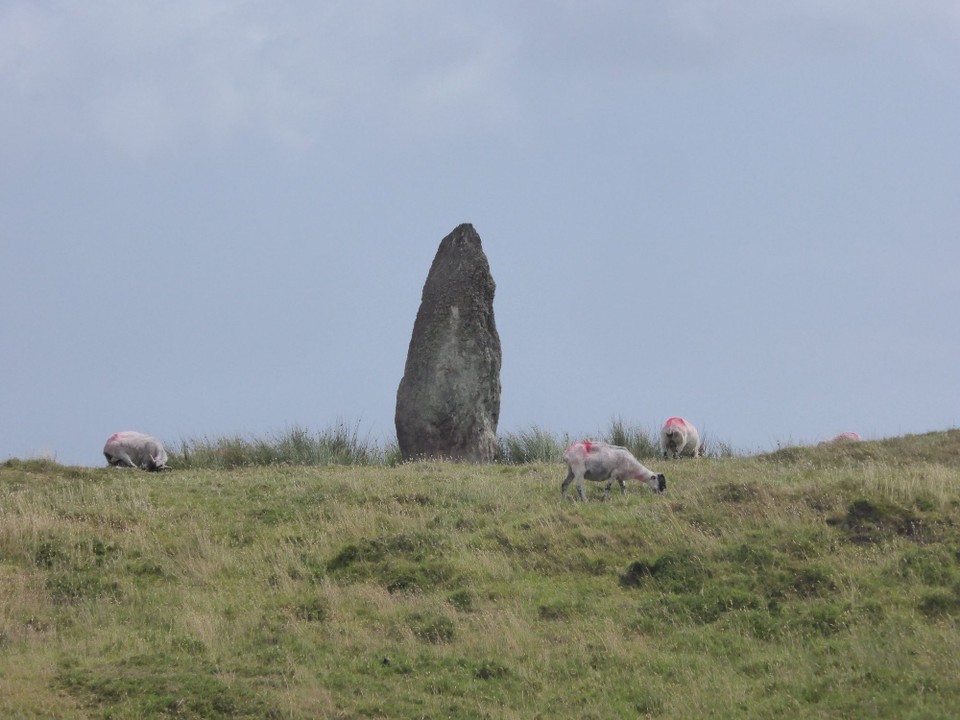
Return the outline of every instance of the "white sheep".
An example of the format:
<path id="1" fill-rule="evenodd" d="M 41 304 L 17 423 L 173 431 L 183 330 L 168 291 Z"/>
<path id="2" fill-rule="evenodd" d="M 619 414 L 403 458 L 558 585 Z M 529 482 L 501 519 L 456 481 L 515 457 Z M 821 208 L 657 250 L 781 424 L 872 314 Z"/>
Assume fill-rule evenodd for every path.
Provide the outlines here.
<path id="1" fill-rule="evenodd" d="M 840 433 L 828 441 L 821 442 L 820 445 L 831 443 L 860 442 L 861 438 L 858 433 L 851 431 L 848 431 Z"/>
<path id="2" fill-rule="evenodd" d="M 158 471 L 171 470 L 167 464 L 167 454 L 161 442 L 153 437 L 136 431 L 124 431 L 110 436 L 106 442 L 103 452 L 110 466 L 125 467 L 134 467 L 149 471 Z"/>
<path id="3" fill-rule="evenodd" d="M 676 458 L 681 456 L 696 457 L 702 453 L 702 448 L 698 431 L 691 423 L 680 417 L 671 417 L 664 424 L 661 430 L 661 447 L 664 458 L 671 457 Z"/>
<path id="4" fill-rule="evenodd" d="M 564 496 L 569 485 L 574 479 L 581 500 L 586 500 L 583 483 L 584 479 L 598 482 L 607 481 L 603 499 L 607 499 L 614 481 L 618 482 L 622 494 L 625 494 L 625 479 L 634 479 L 646 482 L 655 493 L 663 493 L 667 487 L 664 475 L 653 472 L 641 464 L 626 448 L 602 442 L 586 441 L 571 444 L 564 453 L 563 458 L 568 466 L 568 473 L 561 486 L 561 495 Z"/>

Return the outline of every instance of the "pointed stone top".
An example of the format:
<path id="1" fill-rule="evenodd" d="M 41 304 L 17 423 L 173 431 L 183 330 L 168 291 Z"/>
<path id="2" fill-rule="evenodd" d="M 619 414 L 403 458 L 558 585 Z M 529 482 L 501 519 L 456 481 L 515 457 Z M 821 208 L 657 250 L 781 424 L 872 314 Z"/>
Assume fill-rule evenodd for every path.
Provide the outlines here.
<path id="1" fill-rule="evenodd" d="M 472 224 L 468 223 L 464 223 L 459 225 L 441 241 L 440 248 L 452 244 L 466 243 L 475 244 L 481 244 L 480 237 Z"/>

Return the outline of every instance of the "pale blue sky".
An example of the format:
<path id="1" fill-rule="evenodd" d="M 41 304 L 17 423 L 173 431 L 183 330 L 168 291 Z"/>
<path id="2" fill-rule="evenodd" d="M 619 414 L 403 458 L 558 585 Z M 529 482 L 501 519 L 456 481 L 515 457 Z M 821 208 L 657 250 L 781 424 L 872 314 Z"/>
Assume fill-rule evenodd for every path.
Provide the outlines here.
<path id="1" fill-rule="evenodd" d="M 494 309 L 503 347 L 501 432 L 540 428 L 583 437 L 605 429 L 614 417 L 655 430 L 669 415 L 685 415 L 711 438 L 748 452 L 822 440 L 846 429 L 874 438 L 960 426 L 960 6 L 953 0 L 710 3 L 706 0 L 522 2 L 227 0 L 59 2 L 0 1 L 0 458 L 52 455 L 65 464 L 99 465 L 106 436 L 129 428 L 155 434 L 174 446 L 180 438 L 278 434 L 294 424 L 321 431 L 343 421 L 374 440 L 392 440 L 395 397 L 424 280 L 440 240 L 460 222 L 475 224 L 498 286 Z"/>

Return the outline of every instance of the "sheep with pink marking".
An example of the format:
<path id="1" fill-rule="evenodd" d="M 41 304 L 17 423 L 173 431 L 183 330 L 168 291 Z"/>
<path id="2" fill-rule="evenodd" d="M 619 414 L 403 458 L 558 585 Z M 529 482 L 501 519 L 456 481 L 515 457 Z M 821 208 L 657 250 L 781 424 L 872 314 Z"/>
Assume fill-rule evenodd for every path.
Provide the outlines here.
<path id="1" fill-rule="evenodd" d="M 138 468 L 149 471 L 160 471 L 171 470 L 167 464 L 167 454 L 162 444 L 158 439 L 143 433 L 132 431 L 124 431 L 110 436 L 106 442 L 103 451 L 109 465 L 116 467 L 129 467 Z"/>
<path id="2" fill-rule="evenodd" d="M 564 453 L 563 458 L 568 467 L 568 473 L 561 486 L 561 496 L 564 497 L 571 482 L 575 482 L 581 500 L 586 501 L 583 480 L 587 480 L 606 483 L 603 501 L 608 499 L 612 485 L 616 481 L 620 486 L 621 494 L 625 494 L 625 480 L 634 479 L 647 483 L 655 493 L 666 492 L 666 481 L 663 474 L 653 472 L 640 463 L 626 448 L 602 442 L 586 441 L 571 444 Z"/>
<path id="3" fill-rule="evenodd" d="M 692 457 L 696 457 L 702 454 L 702 448 L 699 434 L 695 426 L 681 417 L 671 417 L 664 424 L 661 430 L 661 450 L 664 458 Z"/>
<path id="4" fill-rule="evenodd" d="M 840 433 L 829 440 L 821 442 L 820 445 L 838 443 L 860 442 L 862 439 L 858 433 L 851 431 L 846 431 Z"/>

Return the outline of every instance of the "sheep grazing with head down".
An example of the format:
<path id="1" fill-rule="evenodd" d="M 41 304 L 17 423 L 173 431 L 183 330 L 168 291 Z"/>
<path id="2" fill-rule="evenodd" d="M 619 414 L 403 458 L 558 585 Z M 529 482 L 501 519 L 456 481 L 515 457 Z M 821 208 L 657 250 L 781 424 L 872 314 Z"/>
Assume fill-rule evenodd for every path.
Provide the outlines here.
<path id="1" fill-rule="evenodd" d="M 626 448 L 602 442 L 585 441 L 571 444 L 564 453 L 563 458 L 568 466 L 568 473 L 561 486 L 561 495 L 565 496 L 566 491 L 571 482 L 576 481 L 576 486 L 581 500 L 586 500 L 583 479 L 600 482 L 606 481 L 606 485 L 603 500 L 608 499 L 613 482 L 618 482 L 622 494 L 625 494 L 625 480 L 634 479 L 646 482 L 655 493 L 663 493 L 666 489 L 666 481 L 664 475 L 653 472 L 641 464 Z"/>
<path id="2" fill-rule="evenodd" d="M 677 458 L 682 456 L 693 457 L 700 456 L 702 449 L 698 430 L 691 423 L 680 417 L 671 417 L 664 424 L 661 430 L 661 447 L 664 458 Z"/>
<path id="3" fill-rule="evenodd" d="M 106 442 L 103 452 L 110 466 L 121 467 L 132 467 L 150 471 L 160 471 L 171 470 L 167 464 L 167 454 L 161 442 L 153 437 L 136 431 L 124 431 L 110 436 Z"/>

